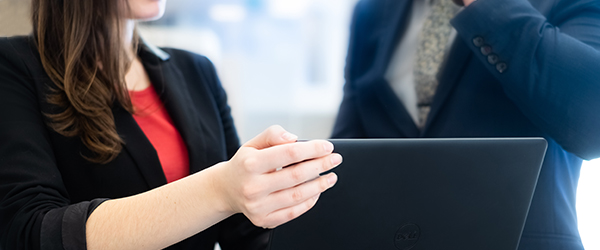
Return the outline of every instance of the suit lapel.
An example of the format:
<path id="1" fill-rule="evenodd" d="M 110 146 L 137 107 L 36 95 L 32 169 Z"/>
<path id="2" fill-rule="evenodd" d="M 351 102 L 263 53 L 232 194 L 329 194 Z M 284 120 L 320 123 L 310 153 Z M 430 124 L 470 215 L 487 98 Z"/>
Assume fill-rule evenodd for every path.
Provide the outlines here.
<path id="1" fill-rule="evenodd" d="M 202 126 L 196 118 L 199 113 L 194 106 L 183 76 L 181 71 L 170 61 L 160 61 L 155 59 L 153 60 L 144 60 L 144 66 L 149 74 L 150 78 L 166 108 L 170 116 L 186 145 L 188 151 L 190 163 L 190 172 L 193 173 L 199 171 L 202 164 L 207 161 L 207 156 L 202 152 L 206 152 L 203 137 Z"/>
<path id="2" fill-rule="evenodd" d="M 358 107 L 362 116 L 362 119 L 369 123 L 368 137 L 418 137 L 419 131 L 412 119 L 403 105 L 397 97 L 385 79 L 384 78 L 364 80 L 364 84 L 359 85 L 357 90 L 361 93 L 358 97 L 359 104 Z M 385 119 L 386 116 L 389 120 Z"/>
<path id="3" fill-rule="evenodd" d="M 385 75 L 392 57 L 400 40 L 407 28 L 413 0 L 387 0 L 384 8 L 385 14 L 379 28 L 383 30 L 382 35 L 379 40 L 379 48 L 376 61 L 375 69 L 378 75 L 383 76 Z"/>
<path id="4" fill-rule="evenodd" d="M 201 135 L 202 126 L 195 118 L 198 114 L 193 105 L 182 74 L 168 59 L 169 55 L 162 51 L 154 51 L 150 48 L 144 46 L 140 51 L 140 56 L 152 83 L 165 106 L 173 122 L 186 144 L 190 161 L 190 173 L 197 172 L 206 160 L 206 155 L 201 152 L 206 152 Z M 120 136 L 125 140 L 124 150 L 129 153 L 151 189 L 164 185 L 167 181 L 155 148 L 147 138 L 131 114 L 118 105 L 113 111 L 116 126 Z"/>
<path id="5" fill-rule="evenodd" d="M 460 79 L 460 75 L 462 75 L 466 65 L 466 62 L 470 59 L 472 55 L 471 51 L 465 42 L 458 35 L 452 45 L 448 55 L 445 61 L 441 71 L 438 75 L 439 84 L 434 97 L 429 115 L 424 129 L 421 134 L 424 136 L 428 129 L 435 120 L 452 90 Z"/>
<path id="6" fill-rule="evenodd" d="M 158 187 L 167 183 L 167 181 L 161 166 L 157 153 L 155 149 L 147 138 L 144 133 L 139 127 L 137 123 L 131 114 L 120 106 L 113 108 L 113 113 L 116 127 L 118 132 L 121 137 L 125 141 L 124 150 L 128 152 L 138 167 L 142 175 L 145 179 L 150 189 Z"/>
<path id="7" fill-rule="evenodd" d="M 375 33 L 379 34 L 377 55 L 373 66 L 371 70 L 361 78 L 357 79 L 356 85 L 360 91 L 365 91 L 365 94 L 369 95 L 361 106 L 372 106 L 374 100 L 379 100 L 379 104 L 381 104 L 386 116 L 390 119 L 398 131 L 397 137 L 418 137 L 419 131 L 408 112 L 393 91 L 385 77 L 391 59 L 401 38 L 405 31 L 410 17 L 410 12 L 413 0 L 387 0 L 381 8 L 383 11 L 383 17 L 378 28 L 382 31 Z M 364 111 L 365 116 L 370 116 L 374 110 Z"/>

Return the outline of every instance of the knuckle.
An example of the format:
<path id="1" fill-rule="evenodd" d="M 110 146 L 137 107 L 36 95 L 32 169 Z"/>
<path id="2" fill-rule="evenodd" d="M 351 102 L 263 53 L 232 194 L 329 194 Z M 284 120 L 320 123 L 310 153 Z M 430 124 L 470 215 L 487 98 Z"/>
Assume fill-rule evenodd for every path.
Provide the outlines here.
<path id="1" fill-rule="evenodd" d="M 290 211 L 286 213 L 286 220 L 289 221 L 295 219 L 297 216 L 297 214 L 294 209 L 290 209 Z"/>
<path id="2" fill-rule="evenodd" d="M 300 156 L 300 149 L 294 145 L 289 145 L 291 146 L 287 147 L 285 152 L 289 158 L 295 160 L 299 158 Z"/>
<path id="3" fill-rule="evenodd" d="M 258 168 L 259 162 L 255 157 L 249 157 L 245 159 L 244 159 L 242 164 L 244 169 L 249 172 L 252 172 Z"/>
<path id="4" fill-rule="evenodd" d="M 302 200 L 303 200 L 304 195 L 302 191 L 296 188 L 292 193 L 291 197 L 292 201 L 297 202 L 301 201 Z"/>
<path id="5" fill-rule="evenodd" d="M 243 197 L 246 201 L 251 201 L 260 193 L 259 189 L 254 186 L 250 185 L 245 185 L 247 186 L 243 186 L 241 193 Z"/>
<path id="6" fill-rule="evenodd" d="M 280 125 L 276 124 L 269 126 L 268 129 L 270 131 L 274 131 L 282 129 L 282 127 Z"/>
<path id="7" fill-rule="evenodd" d="M 261 207 L 260 203 L 254 202 L 250 202 L 246 204 L 245 205 L 245 209 L 251 214 L 256 214 L 260 213 Z"/>
<path id="8" fill-rule="evenodd" d="M 303 174 L 301 168 L 300 168 L 297 166 L 290 170 L 290 175 L 292 179 L 295 183 L 299 183 L 299 182 L 303 181 Z"/>
<path id="9" fill-rule="evenodd" d="M 275 135 L 279 133 L 284 130 L 282 126 L 278 125 L 274 125 L 270 126 L 267 130 L 267 134 L 271 135 Z"/>
<path id="10" fill-rule="evenodd" d="M 270 128 L 274 131 L 275 131 L 275 132 L 284 130 L 282 126 L 278 124 L 274 124 L 276 125 L 272 125 Z"/>

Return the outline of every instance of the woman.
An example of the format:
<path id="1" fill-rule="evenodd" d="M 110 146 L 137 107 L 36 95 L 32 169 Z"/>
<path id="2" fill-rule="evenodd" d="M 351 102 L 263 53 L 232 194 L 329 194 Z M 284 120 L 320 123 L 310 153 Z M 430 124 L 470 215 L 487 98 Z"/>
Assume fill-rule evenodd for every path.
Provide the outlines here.
<path id="1" fill-rule="evenodd" d="M 341 156 L 332 153 L 333 145 L 325 141 L 294 143 L 297 137 L 276 126 L 270 128 L 238 149 L 239 143 L 224 93 L 211 63 L 204 57 L 173 49 L 158 49 L 138 41 L 133 20 L 146 20 L 161 17 L 166 0 L 33 0 L 33 37 L 0 38 L 0 178 L 0 249 L 157 249 L 171 246 L 175 249 L 211 249 L 218 240 L 223 249 L 259 249 L 265 247 L 267 231 L 261 228 L 273 228 L 302 214 L 314 205 L 320 193 L 333 186 L 337 179 L 334 173 L 319 178 L 319 174 L 341 163 Z"/>

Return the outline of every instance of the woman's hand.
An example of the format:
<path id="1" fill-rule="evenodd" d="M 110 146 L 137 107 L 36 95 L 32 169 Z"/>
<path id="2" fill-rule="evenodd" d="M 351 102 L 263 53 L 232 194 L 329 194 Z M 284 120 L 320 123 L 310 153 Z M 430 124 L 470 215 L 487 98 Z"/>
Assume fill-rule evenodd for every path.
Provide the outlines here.
<path id="1" fill-rule="evenodd" d="M 290 134 L 278 126 L 273 126 L 243 146 L 230 161 L 221 163 L 179 180 L 137 195 L 106 201 L 93 211 L 86 223 L 86 241 L 88 249 L 162 249 L 204 230 L 235 213 L 244 213 L 255 225 L 267 228 L 273 228 L 299 216 L 314 206 L 319 194 L 331 187 L 337 181 L 337 176 L 333 173 L 319 178 L 320 173 L 331 169 L 341 163 L 341 156 L 332 153 L 333 145 L 326 141 L 317 141 L 296 143 L 297 137 Z"/>
<path id="2" fill-rule="evenodd" d="M 223 199 L 223 209 L 228 212 L 243 213 L 257 226 L 268 228 L 273 228 L 294 219 L 307 211 L 314 206 L 320 194 L 334 185 L 338 177 L 333 173 L 323 176 L 318 175 L 333 168 L 342 163 L 342 157 L 338 154 L 332 154 L 333 146 L 330 142 L 322 140 L 296 143 L 297 137 L 287 132 L 279 126 L 273 126 L 268 129 L 241 147 L 231 160 L 215 166 L 219 172 L 214 181 L 214 187 Z"/>

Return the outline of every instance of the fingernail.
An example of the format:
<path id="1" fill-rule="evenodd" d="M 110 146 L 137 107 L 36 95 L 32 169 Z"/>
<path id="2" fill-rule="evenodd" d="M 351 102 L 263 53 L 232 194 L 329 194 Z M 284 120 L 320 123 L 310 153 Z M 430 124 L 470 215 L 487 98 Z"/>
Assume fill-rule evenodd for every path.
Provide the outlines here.
<path id="1" fill-rule="evenodd" d="M 343 159 L 341 155 L 337 154 L 332 154 L 330 157 L 330 158 L 332 165 L 336 166 L 337 165 L 341 163 Z"/>
<path id="2" fill-rule="evenodd" d="M 282 138 L 286 141 L 296 141 L 298 137 L 295 135 L 288 132 L 285 132 L 282 136 Z"/>
<path id="3" fill-rule="evenodd" d="M 329 142 L 325 142 L 323 145 L 325 151 L 328 152 L 332 152 L 333 150 L 333 144 Z"/>
<path id="4" fill-rule="evenodd" d="M 330 186 L 330 187 L 334 185 L 336 182 L 338 178 L 336 174 L 331 174 L 326 178 L 328 178 L 328 182 Z"/>

